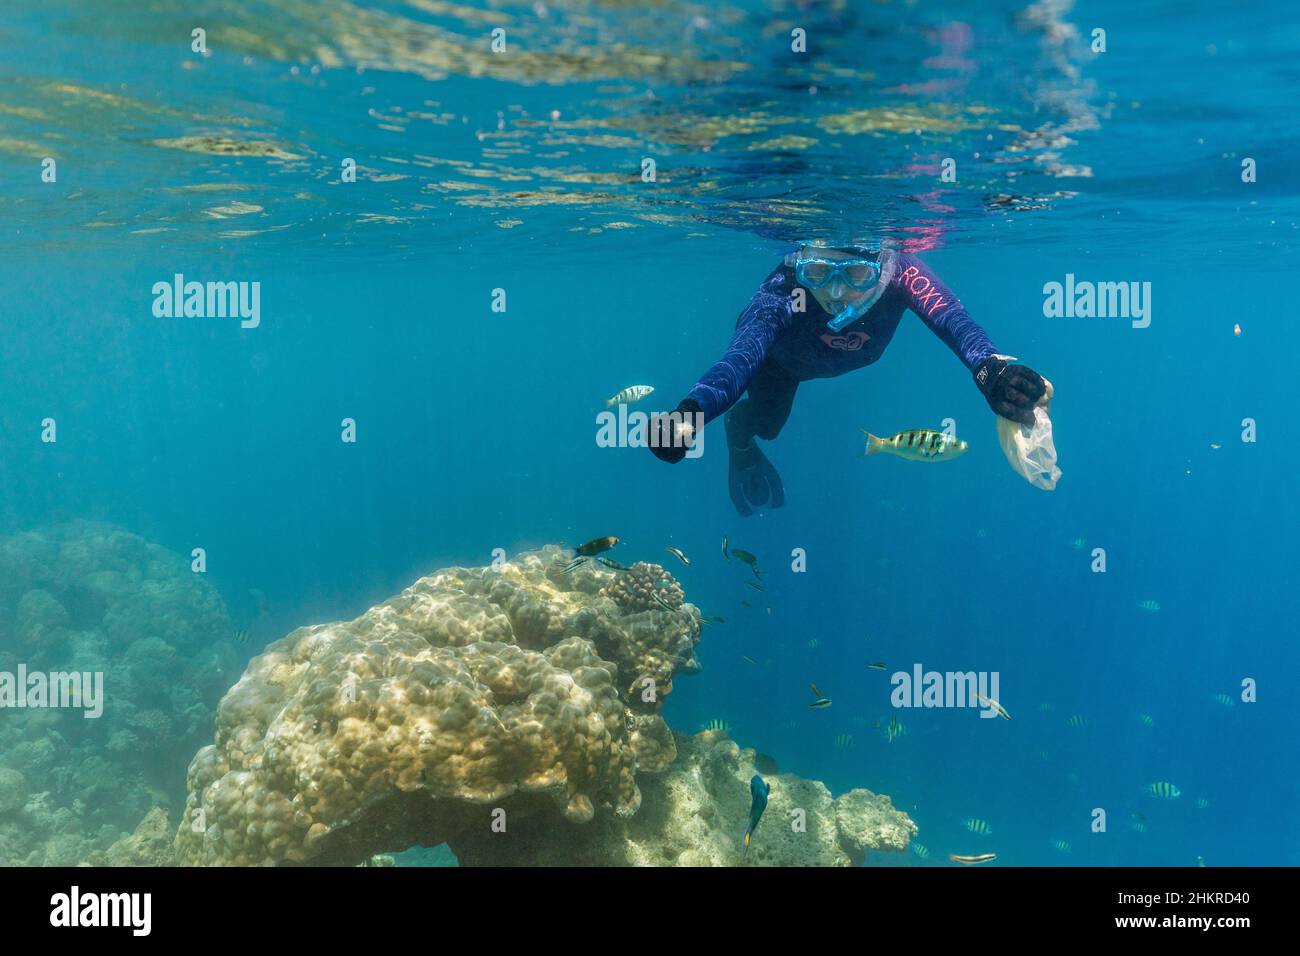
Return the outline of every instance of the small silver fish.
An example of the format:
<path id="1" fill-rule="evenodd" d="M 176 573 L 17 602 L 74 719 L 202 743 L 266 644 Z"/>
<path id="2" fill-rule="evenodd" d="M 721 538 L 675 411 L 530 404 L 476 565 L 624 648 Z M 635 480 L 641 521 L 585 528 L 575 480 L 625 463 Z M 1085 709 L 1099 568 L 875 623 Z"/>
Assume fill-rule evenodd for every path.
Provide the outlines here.
<path id="1" fill-rule="evenodd" d="M 1010 715 L 998 701 L 983 696 L 977 693 L 977 698 L 982 705 L 991 708 L 1001 717 L 1007 720 L 1011 719 Z"/>
<path id="2" fill-rule="evenodd" d="M 620 391 L 605 402 L 607 407 L 612 407 L 616 405 L 625 405 L 634 404 L 654 392 L 654 387 L 643 385 L 632 385 Z"/>

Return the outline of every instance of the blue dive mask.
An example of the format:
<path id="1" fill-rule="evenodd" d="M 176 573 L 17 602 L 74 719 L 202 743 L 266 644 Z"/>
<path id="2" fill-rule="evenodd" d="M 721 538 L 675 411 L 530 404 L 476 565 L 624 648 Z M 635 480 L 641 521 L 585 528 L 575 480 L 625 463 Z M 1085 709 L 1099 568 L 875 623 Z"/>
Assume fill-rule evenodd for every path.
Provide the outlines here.
<path id="1" fill-rule="evenodd" d="M 881 269 L 878 261 L 871 259 L 830 260 L 819 258 L 798 258 L 795 264 L 796 279 L 808 289 L 820 289 L 836 278 L 855 291 L 862 292 L 871 288 L 879 281 Z"/>
<path id="2" fill-rule="evenodd" d="M 882 267 L 879 258 L 828 259 L 815 257 L 804 258 L 800 257 L 795 260 L 795 275 L 800 284 L 812 290 L 823 288 L 837 280 L 857 293 L 869 293 L 879 285 L 882 275 Z M 855 303 L 843 309 L 826 324 L 829 329 L 837 332 L 858 319 L 875 301 L 878 295 L 858 295 Z"/>

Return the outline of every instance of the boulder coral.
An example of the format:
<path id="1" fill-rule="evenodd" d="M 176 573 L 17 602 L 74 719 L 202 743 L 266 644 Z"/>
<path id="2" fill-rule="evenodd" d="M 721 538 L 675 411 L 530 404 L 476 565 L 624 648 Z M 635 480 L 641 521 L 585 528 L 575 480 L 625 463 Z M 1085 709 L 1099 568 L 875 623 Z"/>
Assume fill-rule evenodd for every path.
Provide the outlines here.
<path id="1" fill-rule="evenodd" d="M 263 650 L 218 705 L 215 742 L 199 751 L 189 766 L 187 807 L 176 836 L 176 856 L 183 865 L 355 865 L 383 852 L 447 843 L 468 862 L 573 862 L 632 863 L 735 862 L 735 843 L 746 808 L 752 758 L 723 737 L 676 738 L 658 712 L 677 674 L 698 671 L 699 611 L 685 602 L 673 611 L 610 597 L 618 572 L 592 562 L 566 574 L 571 552 L 551 545 L 494 568 L 444 568 L 351 621 L 299 628 Z M 785 813 L 784 799 L 807 811 L 808 827 L 785 838 L 781 822 L 754 862 L 854 863 L 870 847 L 902 848 L 915 828 L 908 819 L 872 795 L 836 802 L 820 783 L 779 776 L 770 812 Z"/>
<path id="2" fill-rule="evenodd" d="M 176 770 L 210 734 L 217 700 L 238 673 L 238 656 L 223 601 L 203 575 L 193 573 L 186 558 L 119 528 L 98 522 L 72 521 L 0 538 L 0 672 L 78 672 L 103 675 L 103 713 L 91 720 L 75 709 L 6 709 L 0 722 L 0 781 L 23 780 L 27 798 L 15 807 L 12 786 L 0 790 L 0 864 L 74 864 L 96 849 L 106 848 L 157 802 L 181 808 Z"/>

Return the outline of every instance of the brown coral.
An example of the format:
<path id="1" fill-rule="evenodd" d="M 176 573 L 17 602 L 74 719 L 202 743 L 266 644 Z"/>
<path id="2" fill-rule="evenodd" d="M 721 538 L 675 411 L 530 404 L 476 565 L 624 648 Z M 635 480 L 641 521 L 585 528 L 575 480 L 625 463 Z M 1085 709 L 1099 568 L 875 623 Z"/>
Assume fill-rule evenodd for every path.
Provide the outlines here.
<path id="1" fill-rule="evenodd" d="M 680 585 L 672 575 L 659 564 L 638 562 L 629 568 L 617 572 L 614 578 L 602 589 L 601 594 L 611 598 L 626 614 L 659 609 L 674 610 L 683 605 L 684 593 Z"/>
<path id="2" fill-rule="evenodd" d="M 657 713 L 676 673 L 697 670 L 693 651 L 700 632 L 699 611 L 678 599 L 676 610 L 619 603 L 608 594 L 616 572 L 595 564 L 564 573 L 569 552 L 551 546 L 498 568 L 454 568 L 435 573 L 353 621 L 301 628 L 272 644 L 252 662 L 218 707 L 216 742 L 197 753 L 189 768 L 187 809 L 174 842 L 181 864 L 359 864 L 382 852 L 446 842 L 465 863 L 730 864 L 740 862 L 738 834 L 747 810 L 755 757 L 718 733 L 676 737 Z M 835 800 L 820 782 L 784 775 L 774 778 L 771 805 L 748 862 L 842 866 L 860 861 L 867 848 L 904 848 L 916 827 L 887 800 L 859 790 Z M 659 579 L 650 564 L 637 573 Z M 806 828 L 790 824 L 802 812 Z"/>
<path id="3" fill-rule="evenodd" d="M 386 846 L 439 843 L 462 827 L 489 825 L 492 810 L 554 806 L 571 822 L 588 822 L 601 807 L 630 816 L 641 803 L 635 772 L 665 766 L 671 759 L 671 737 L 657 715 L 634 716 L 625 705 L 639 666 L 669 687 L 683 649 L 690 655 L 699 633 L 697 613 L 620 614 L 613 603 L 582 590 L 565 590 L 551 573 L 564 554 L 552 547 L 494 568 L 457 568 L 435 573 L 351 622 L 303 628 L 270 645 L 220 703 L 215 744 L 201 750 L 190 766 L 188 811 L 177 838 L 178 856 L 185 863 L 359 862 L 381 832 Z"/>

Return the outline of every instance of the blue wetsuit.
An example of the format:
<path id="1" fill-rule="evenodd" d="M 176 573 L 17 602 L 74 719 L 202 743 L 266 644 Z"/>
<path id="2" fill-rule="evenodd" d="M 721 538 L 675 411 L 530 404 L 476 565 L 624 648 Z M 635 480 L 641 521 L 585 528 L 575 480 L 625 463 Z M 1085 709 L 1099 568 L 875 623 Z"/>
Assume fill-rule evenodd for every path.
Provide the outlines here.
<path id="1" fill-rule="evenodd" d="M 997 351 L 982 328 L 976 324 L 953 294 L 912 254 L 900 254 L 893 278 L 880 297 L 861 318 L 836 333 L 826 327 L 830 317 L 809 290 L 804 290 L 804 312 L 794 312 L 792 295 L 799 286 L 789 259 L 764 281 L 736 322 L 735 333 L 723 357 L 703 375 L 686 397 L 698 404 L 707 423 L 732 408 L 748 388 L 750 398 L 736 407 L 727 420 L 728 444 L 734 449 L 747 444 L 754 437 L 774 439 L 788 417 L 798 383 L 812 379 L 834 377 L 875 362 L 887 348 L 906 308 L 912 310 L 972 371 Z"/>

